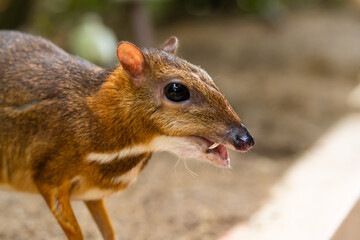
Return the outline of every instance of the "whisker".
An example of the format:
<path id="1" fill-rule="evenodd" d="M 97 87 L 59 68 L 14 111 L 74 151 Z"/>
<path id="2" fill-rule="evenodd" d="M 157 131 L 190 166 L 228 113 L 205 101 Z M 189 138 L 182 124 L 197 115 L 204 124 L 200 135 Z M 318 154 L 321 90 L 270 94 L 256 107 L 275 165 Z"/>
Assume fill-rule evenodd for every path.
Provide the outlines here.
<path id="1" fill-rule="evenodd" d="M 174 166 L 175 177 L 178 178 L 177 169 L 178 165 L 180 161 L 180 157 L 178 155 L 177 160 Z"/>
<path id="2" fill-rule="evenodd" d="M 187 170 L 189 171 L 190 175 L 194 178 L 198 177 L 198 175 L 188 167 L 187 162 L 187 161 L 188 160 L 184 159 L 184 164 Z"/>
<path id="3" fill-rule="evenodd" d="M 230 165 L 228 167 L 223 169 L 223 173 L 224 172 L 229 175 L 233 174 L 232 173 L 231 169 L 232 171 L 232 169 Z"/>

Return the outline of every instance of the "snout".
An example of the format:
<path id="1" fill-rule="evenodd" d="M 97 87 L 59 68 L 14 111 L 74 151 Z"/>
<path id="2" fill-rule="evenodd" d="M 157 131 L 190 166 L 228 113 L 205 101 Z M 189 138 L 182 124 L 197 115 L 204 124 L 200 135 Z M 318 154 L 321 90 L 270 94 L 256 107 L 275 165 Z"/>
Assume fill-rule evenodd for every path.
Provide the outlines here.
<path id="1" fill-rule="evenodd" d="M 241 124 L 241 127 L 233 130 L 231 135 L 235 149 L 239 151 L 244 152 L 248 151 L 255 143 L 255 142 L 253 138 L 243 124 Z"/>

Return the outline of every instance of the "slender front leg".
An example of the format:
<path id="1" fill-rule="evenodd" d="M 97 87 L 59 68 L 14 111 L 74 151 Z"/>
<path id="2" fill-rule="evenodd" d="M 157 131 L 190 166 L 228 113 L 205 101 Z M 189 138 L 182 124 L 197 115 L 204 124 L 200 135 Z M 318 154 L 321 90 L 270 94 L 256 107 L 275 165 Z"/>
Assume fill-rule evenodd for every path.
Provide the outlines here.
<path id="1" fill-rule="evenodd" d="M 53 214 L 57 220 L 69 240 L 82 240 L 83 236 L 79 225 L 77 221 L 73 211 L 70 202 L 69 193 L 69 189 L 70 184 L 64 184 L 58 187 L 49 186 L 49 185 L 41 183 L 37 183 L 39 191 L 42 195 L 50 209 Z"/>
<path id="2" fill-rule="evenodd" d="M 99 199 L 101 200 L 85 201 L 86 205 L 90 212 L 98 227 L 99 228 L 102 235 L 105 240 L 114 240 L 115 238 L 113 228 L 108 216 L 104 203 L 104 199 Z"/>

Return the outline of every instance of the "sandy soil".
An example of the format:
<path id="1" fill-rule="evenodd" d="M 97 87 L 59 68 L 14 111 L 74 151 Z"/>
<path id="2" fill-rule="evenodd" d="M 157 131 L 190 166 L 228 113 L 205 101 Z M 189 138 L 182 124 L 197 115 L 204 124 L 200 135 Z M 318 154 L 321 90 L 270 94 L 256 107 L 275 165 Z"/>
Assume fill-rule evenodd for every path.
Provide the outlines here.
<path id="1" fill-rule="evenodd" d="M 275 25 L 252 20 L 225 18 L 197 22 L 181 21 L 158 31 L 160 42 L 170 35 L 176 35 L 180 40 L 181 46 L 180 55 L 208 70 L 256 139 L 256 147 L 248 154 L 231 153 L 232 169 L 228 170 L 216 168 L 208 164 L 190 160 L 186 162 L 166 153 L 156 154 L 136 183 L 125 191 L 108 199 L 107 204 L 117 235 L 119 239 L 215 239 L 223 234 L 236 223 L 247 220 L 266 199 L 270 188 L 294 161 L 303 152 L 340 117 L 347 111 L 346 96 L 357 83 L 357 75 L 360 62 L 360 38 L 359 17 L 347 12 L 317 12 L 313 11 L 286 16 Z M 0 192 L 0 239 L 65 239 L 64 235 L 42 199 L 36 195 L 6 192 Z M 100 236 L 89 214 L 81 202 L 74 202 L 73 207 L 87 239 L 100 239 Z"/>

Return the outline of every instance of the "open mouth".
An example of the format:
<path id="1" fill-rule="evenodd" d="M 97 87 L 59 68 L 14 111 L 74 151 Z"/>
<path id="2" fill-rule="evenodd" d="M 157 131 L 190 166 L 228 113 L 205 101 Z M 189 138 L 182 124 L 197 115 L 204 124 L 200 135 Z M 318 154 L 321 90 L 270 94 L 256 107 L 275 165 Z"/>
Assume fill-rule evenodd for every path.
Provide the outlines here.
<path id="1" fill-rule="evenodd" d="M 229 167 L 230 165 L 229 153 L 226 147 L 226 146 L 223 145 L 219 143 L 213 142 L 206 138 L 202 137 L 199 137 L 206 142 L 207 149 L 206 147 L 205 151 L 205 154 L 208 154 L 214 156 L 210 158 L 210 160 L 213 164 L 218 165 L 224 167 Z"/>

